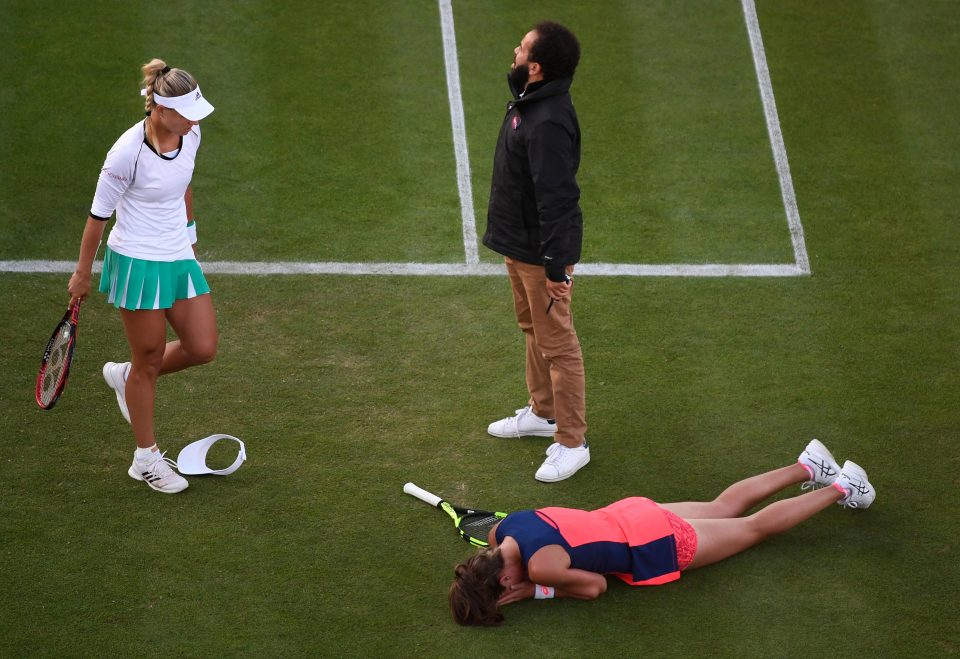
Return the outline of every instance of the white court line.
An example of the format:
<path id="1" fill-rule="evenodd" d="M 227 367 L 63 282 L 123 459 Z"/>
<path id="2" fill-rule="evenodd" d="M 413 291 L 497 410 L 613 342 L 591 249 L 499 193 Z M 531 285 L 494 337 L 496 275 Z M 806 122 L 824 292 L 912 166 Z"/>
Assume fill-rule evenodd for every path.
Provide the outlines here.
<path id="1" fill-rule="evenodd" d="M 805 242 L 803 228 L 801 223 L 784 143 L 768 68 L 754 0 L 741 0 L 751 47 L 766 120 L 769 137 L 780 184 L 782 198 L 787 217 L 793 247 L 795 262 L 802 276 L 811 273 Z"/>
<path id="2" fill-rule="evenodd" d="M 456 160 L 457 178 L 461 209 L 462 230 L 466 264 L 478 264 L 479 260 L 470 168 L 464 116 L 453 14 L 451 0 L 438 0 L 440 14 L 448 96 Z"/>
<path id="3" fill-rule="evenodd" d="M 426 276 L 498 276 L 506 274 L 503 264 L 481 263 L 479 259 L 466 136 L 451 0 L 438 0 L 442 29 L 449 102 L 456 159 L 466 263 L 364 263 L 318 262 L 210 262 L 203 264 L 205 272 L 216 274 L 260 275 L 415 275 Z M 756 70 L 767 126 L 792 240 L 795 264 L 632 264 L 580 263 L 576 269 L 577 275 L 676 277 L 797 277 L 811 274 L 807 252 L 763 46 L 754 0 L 741 0 Z M 72 273 L 75 261 L 20 261 L 0 261 L 0 272 L 29 273 Z M 103 264 L 96 262 L 93 269 L 98 272 Z"/>
<path id="4" fill-rule="evenodd" d="M 365 275 L 462 276 L 504 276 L 506 272 L 504 264 L 486 263 L 467 264 L 461 263 L 356 263 L 334 262 L 271 262 L 215 261 L 202 264 L 204 272 L 211 274 L 241 275 Z M 689 277 L 793 277 L 805 275 L 796 264 L 667 264 L 653 265 L 631 264 L 581 263 L 576 266 L 576 275 L 606 276 Z M 72 273 L 76 265 L 75 261 L 0 261 L 0 272 L 23 273 Z M 99 272 L 102 268 L 102 262 L 96 261 L 92 271 Z"/>

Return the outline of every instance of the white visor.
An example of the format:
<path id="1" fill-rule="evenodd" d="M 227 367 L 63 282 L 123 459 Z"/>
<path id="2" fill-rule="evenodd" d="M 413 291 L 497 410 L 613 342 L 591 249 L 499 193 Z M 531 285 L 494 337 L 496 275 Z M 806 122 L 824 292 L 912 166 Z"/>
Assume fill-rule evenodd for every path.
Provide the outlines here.
<path id="1" fill-rule="evenodd" d="M 183 474 L 192 475 L 210 474 L 221 475 L 228 475 L 237 470 L 246 458 L 244 442 L 237 438 L 224 434 L 215 434 L 187 445 L 180 452 L 176 461 L 178 471 Z M 240 446 L 238 456 L 232 465 L 223 469 L 212 469 L 206 465 L 206 456 L 211 446 L 221 439 L 228 439 L 236 441 Z"/>
<path id="2" fill-rule="evenodd" d="M 164 97 L 155 92 L 153 94 L 153 99 L 156 104 L 165 107 L 175 110 L 185 118 L 191 121 L 198 121 L 206 117 L 214 111 L 214 107 L 204 98 L 199 87 L 183 95 L 176 97 Z M 141 90 L 141 94 L 145 95 L 145 90 Z"/>

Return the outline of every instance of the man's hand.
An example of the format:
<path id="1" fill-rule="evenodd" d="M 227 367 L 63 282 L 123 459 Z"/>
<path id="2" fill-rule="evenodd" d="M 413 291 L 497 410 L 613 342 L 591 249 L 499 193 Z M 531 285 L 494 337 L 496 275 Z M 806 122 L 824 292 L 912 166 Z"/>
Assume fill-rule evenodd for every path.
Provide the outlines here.
<path id="1" fill-rule="evenodd" d="M 551 299 L 558 301 L 563 301 L 568 299 L 572 291 L 573 284 L 572 271 L 572 266 L 565 275 L 565 282 L 555 282 L 547 279 L 546 284 L 548 295 Z"/>

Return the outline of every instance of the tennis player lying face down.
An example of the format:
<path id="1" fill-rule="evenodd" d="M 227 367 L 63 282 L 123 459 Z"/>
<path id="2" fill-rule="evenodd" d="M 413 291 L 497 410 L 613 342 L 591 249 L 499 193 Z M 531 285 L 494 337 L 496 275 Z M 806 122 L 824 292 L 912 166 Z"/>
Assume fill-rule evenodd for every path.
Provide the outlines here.
<path id="1" fill-rule="evenodd" d="M 453 617 L 459 624 L 493 626 L 503 623 L 502 606 L 521 600 L 563 597 L 594 600 L 608 589 L 605 575 L 613 575 L 631 585 L 659 585 L 679 579 L 681 572 L 715 563 L 795 526 L 836 502 L 846 508 L 867 508 L 877 496 L 863 469 L 849 460 L 841 468 L 823 444 L 812 439 L 795 463 L 742 480 L 729 487 L 711 502 L 658 503 L 644 497 L 631 497 L 594 511 L 554 507 L 520 511 L 507 516 L 489 532 L 489 545 L 458 565 L 448 596 Z M 771 504 L 750 516 L 740 516 L 782 489 L 799 484 L 815 490 Z"/>

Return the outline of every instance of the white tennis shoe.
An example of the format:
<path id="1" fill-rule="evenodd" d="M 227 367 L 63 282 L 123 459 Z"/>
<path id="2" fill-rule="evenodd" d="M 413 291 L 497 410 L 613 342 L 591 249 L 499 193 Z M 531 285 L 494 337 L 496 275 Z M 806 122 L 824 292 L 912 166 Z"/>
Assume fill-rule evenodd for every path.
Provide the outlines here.
<path id="1" fill-rule="evenodd" d="M 146 462 L 141 462 L 135 458 L 127 473 L 134 479 L 146 482 L 148 486 L 157 491 L 165 493 L 178 493 L 188 487 L 188 481 L 173 470 L 176 464 L 173 460 L 166 458 L 164 454 L 155 451 L 153 459 Z"/>
<path id="2" fill-rule="evenodd" d="M 868 508 L 876 498 L 876 491 L 870 482 L 864 469 L 855 463 L 848 460 L 844 464 L 836 481 L 836 485 L 843 488 L 847 492 L 847 496 L 840 500 L 838 504 L 845 508 Z"/>
<path id="3" fill-rule="evenodd" d="M 126 381 L 130 368 L 130 362 L 119 363 L 107 362 L 103 367 L 103 376 L 109 387 L 115 391 L 118 405 L 121 413 L 126 421 L 130 423 L 130 417 L 125 398 L 125 389 Z"/>
<path id="4" fill-rule="evenodd" d="M 813 478 L 801 485 L 802 489 L 818 488 L 832 485 L 840 475 L 841 468 L 828 449 L 818 439 L 812 439 L 798 458 L 798 462 L 812 470 Z"/>
<path id="5" fill-rule="evenodd" d="M 585 441 L 581 447 L 570 448 L 558 443 L 554 443 L 548 448 L 547 457 L 535 475 L 536 480 L 543 482 L 557 482 L 569 478 L 590 462 L 590 451 Z"/>
<path id="6" fill-rule="evenodd" d="M 544 419 L 532 412 L 532 404 L 517 410 L 514 416 L 505 418 L 488 425 L 488 433 L 494 437 L 511 438 L 528 436 L 545 437 L 554 437 L 557 428 L 555 420 Z"/>

